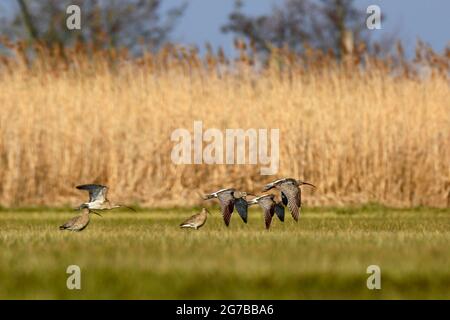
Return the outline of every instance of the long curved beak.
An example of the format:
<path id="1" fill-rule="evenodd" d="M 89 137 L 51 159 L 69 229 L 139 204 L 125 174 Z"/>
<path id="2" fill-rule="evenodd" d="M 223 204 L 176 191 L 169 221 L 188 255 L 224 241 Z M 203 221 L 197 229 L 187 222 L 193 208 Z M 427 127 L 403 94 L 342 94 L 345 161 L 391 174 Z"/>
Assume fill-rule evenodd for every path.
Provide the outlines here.
<path id="1" fill-rule="evenodd" d="M 302 182 L 302 185 L 308 185 L 312 187 L 316 188 L 316 186 L 310 183 L 306 182 Z"/>
<path id="2" fill-rule="evenodd" d="M 92 211 L 91 212 L 101 217 L 103 217 L 101 214 L 95 211 L 90 210 Z"/>
<path id="3" fill-rule="evenodd" d="M 203 200 L 207 200 L 205 198 L 205 194 L 201 193 L 198 191 L 194 192 Z"/>
<path id="4" fill-rule="evenodd" d="M 201 196 L 203 200 L 207 200 L 215 198 L 213 194 L 206 194 Z"/>
<path id="5" fill-rule="evenodd" d="M 120 206 L 130 210 L 134 212 L 136 212 L 136 210 L 134 208 L 123 205 L 120 205 Z"/>

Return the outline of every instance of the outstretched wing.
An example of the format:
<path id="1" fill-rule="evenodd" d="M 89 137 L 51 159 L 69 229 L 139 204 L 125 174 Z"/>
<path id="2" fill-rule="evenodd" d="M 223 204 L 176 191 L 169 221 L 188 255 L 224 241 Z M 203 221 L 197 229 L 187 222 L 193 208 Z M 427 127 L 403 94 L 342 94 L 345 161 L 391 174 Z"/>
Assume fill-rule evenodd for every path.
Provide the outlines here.
<path id="1" fill-rule="evenodd" d="M 291 183 L 284 183 L 279 187 L 281 192 L 282 192 L 282 197 L 283 199 L 283 194 L 285 198 L 283 202 L 287 199 L 287 205 L 291 213 L 291 214 L 295 221 L 298 221 L 299 213 L 299 209 L 301 205 L 301 200 L 300 191 L 299 187 Z"/>
<path id="2" fill-rule="evenodd" d="M 265 225 L 266 229 L 269 229 L 271 224 L 274 213 L 274 203 L 272 199 L 268 198 L 264 199 L 262 199 L 258 202 L 262 209 L 263 209 L 264 215 Z"/>
<path id="3" fill-rule="evenodd" d="M 235 199 L 235 206 L 238 213 L 244 222 L 247 223 L 248 211 L 248 204 L 246 200 L 242 198 L 239 198 Z"/>
<path id="4" fill-rule="evenodd" d="M 277 181 L 274 181 L 274 182 L 266 184 L 263 188 L 262 191 L 265 192 L 271 189 L 275 188 L 276 184 Z"/>
<path id="5" fill-rule="evenodd" d="M 76 187 L 76 188 L 80 190 L 84 190 L 89 192 L 89 202 L 100 201 L 104 202 L 105 200 L 106 202 L 106 197 L 108 189 L 108 187 L 102 185 L 92 184 L 88 184 L 86 185 L 80 185 Z"/>
<path id="6" fill-rule="evenodd" d="M 274 211 L 280 221 L 284 222 L 285 213 L 285 209 L 282 203 L 281 202 L 274 204 Z"/>
<path id="7" fill-rule="evenodd" d="M 280 179 L 272 182 L 265 185 L 262 191 L 265 192 L 271 189 L 275 188 L 284 182 L 290 180 L 294 180 L 292 179 L 286 178 L 288 179 Z"/>
<path id="8" fill-rule="evenodd" d="M 218 194 L 218 198 L 220 202 L 222 215 L 226 226 L 228 227 L 230 222 L 232 213 L 234 209 L 234 203 L 235 199 L 234 198 L 230 192 L 224 192 Z"/>

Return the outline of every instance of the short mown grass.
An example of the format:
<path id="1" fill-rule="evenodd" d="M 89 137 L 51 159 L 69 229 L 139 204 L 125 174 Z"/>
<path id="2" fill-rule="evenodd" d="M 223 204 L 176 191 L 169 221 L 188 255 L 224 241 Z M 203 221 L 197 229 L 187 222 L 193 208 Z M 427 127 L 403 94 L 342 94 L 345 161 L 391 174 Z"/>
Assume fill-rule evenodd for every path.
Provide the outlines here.
<path id="1" fill-rule="evenodd" d="M 284 225 L 275 219 L 271 231 L 264 231 L 260 210 L 251 211 L 247 226 L 235 215 L 229 228 L 225 228 L 217 209 L 211 209 L 212 214 L 204 227 L 198 231 L 178 229 L 178 224 L 197 209 L 150 210 L 141 209 L 136 213 L 121 211 L 105 213 L 103 218 L 95 216 L 86 230 L 80 233 L 61 232 L 57 227 L 74 214 L 71 210 L 50 209 L 0 210 L 0 298 L 6 299 L 196 299 L 278 299 L 343 298 L 347 299 L 414 298 L 450 298 L 450 211 L 421 208 L 411 210 L 391 209 L 372 205 L 358 208 L 337 209 L 329 208 L 313 208 L 304 211 L 298 225 L 288 216 Z M 81 290 L 68 290 L 66 286 L 67 275 L 66 270 L 69 265 L 79 265 L 82 273 Z M 374 264 L 381 268 L 381 290 L 368 290 L 366 268 Z"/>

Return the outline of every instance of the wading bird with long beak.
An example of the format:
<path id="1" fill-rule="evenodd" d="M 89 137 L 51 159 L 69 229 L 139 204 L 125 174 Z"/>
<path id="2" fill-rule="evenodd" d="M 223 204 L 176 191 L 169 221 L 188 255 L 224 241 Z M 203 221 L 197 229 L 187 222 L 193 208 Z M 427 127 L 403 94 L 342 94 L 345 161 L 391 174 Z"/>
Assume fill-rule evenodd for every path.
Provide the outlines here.
<path id="1" fill-rule="evenodd" d="M 71 219 L 64 224 L 59 227 L 60 230 L 78 231 L 77 232 L 84 230 L 88 225 L 90 221 L 90 214 L 92 211 L 86 208 L 84 208 L 82 214 Z M 102 216 L 99 214 L 94 212 L 92 212 L 100 216 Z"/>
<path id="2" fill-rule="evenodd" d="M 273 215 L 276 214 L 280 221 L 284 222 L 284 217 L 285 211 L 284 207 L 281 202 L 276 202 L 274 199 L 276 195 L 270 194 L 259 196 L 249 201 L 248 200 L 248 205 L 258 204 L 263 210 L 266 229 L 269 229 L 272 221 Z"/>
<path id="3" fill-rule="evenodd" d="M 299 217 L 299 212 L 301 208 L 301 185 L 307 185 L 311 186 L 315 188 L 313 184 L 299 180 L 289 178 L 277 180 L 268 184 L 263 188 L 263 193 L 273 188 L 275 188 L 280 191 L 283 205 L 288 207 L 294 220 L 297 222 Z"/>
<path id="4" fill-rule="evenodd" d="M 82 209 L 86 208 L 92 210 L 90 211 L 97 210 L 109 210 L 119 208 L 126 208 L 133 211 L 137 211 L 130 207 L 124 205 L 116 204 L 112 204 L 107 198 L 108 187 L 106 186 L 95 184 L 89 184 L 85 185 L 80 185 L 75 188 L 81 190 L 88 191 L 89 195 L 89 202 L 84 203 L 80 205 L 78 209 Z"/>
<path id="5" fill-rule="evenodd" d="M 221 210 L 225 224 L 228 228 L 231 218 L 235 206 L 238 213 L 244 222 L 247 223 L 248 211 L 248 204 L 245 198 L 248 194 L 245 192 L 238 191 L 233 188 L 226 189 L 222 189 L 210 194 L 204 195 L 202 199 L 207 200 L 217 198 L 219 199 Z"/>
<path id="6" fill-rule="evenodd" d="M 196 230 L 203 226 L 206 222 L 208 214 L 210 214 L 208 210 L 204 207 L 201 212 L 192 216 L 186 220 L 182 223 L 180 225 L 181 228 L 192 228 Z"/>

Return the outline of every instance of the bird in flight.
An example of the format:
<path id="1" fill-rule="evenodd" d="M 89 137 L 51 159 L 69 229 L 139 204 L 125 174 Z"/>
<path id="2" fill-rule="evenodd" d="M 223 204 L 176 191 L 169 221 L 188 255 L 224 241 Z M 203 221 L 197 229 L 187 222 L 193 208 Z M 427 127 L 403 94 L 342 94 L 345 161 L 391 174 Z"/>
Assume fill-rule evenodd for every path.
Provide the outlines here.
<path id="1" fill-rule="evenodd" d="M 235 207 L 239 215 L 244 222 L 247 223 L 248 213 L 248 204 L 245 198 L 249 194 L 245 192 L 238 191 L 233 188 L 229 188 L 227 189 L 222 189 L 210 194 L 204 195 L 202 199 L 207 200 L 217 198 L 219 199 L 221 210 L 225 224 L 228 228 L 231 218 L 233 212 Z"/>
<path id="2" fill-rule="evenodd" d="M 249 205 L 258 204 L 263 209 L 265 224 L 266 229 L 269 229 L 273 218 L 274 214 L 276 214 L 280 221 L 284 222 L 284 216 L 285 210 L 283 204 L 274 200 L 275 196 L 276 195 L 270 194 L 259 196 L 253 199 L 248 202 Z"/>
<path id="3" fill-rule="evenodd" d="M 89 202 L 84 203 L 80 205 L 78 209 L 82 209 L 86 208 L 92 211 L 97 210 L 107 210 L 119 208 L 126 208 L 131 210 L 136 212 L 136 210 L 130 207 L 124 205 L 116 204 L 112 204 L 107 198 L 108 187 L 106 186 L 95 184 L 88 184 L 84 185 L 80 185 L 75 187 L 80 190 L 88 191 L 89 195 Z"/>
<path id="4" fill-rule="evenodd" d="M 59 227 L 60 230 L 65 230 L 74 231 L 78 232 L 84 230 L 88 225 L 90 221 L 90 213 L 93 212 L 86 208 L 84 208 L 82 214 L 71 219 L 64 224 Z M 94 213 L 100 216 L 102 216 L 101 215 L 95 212 L 92 213 Z"/>
<path id="5" fill-rule="evenodd" d="M 313 184 L 299 180 L 294 179 L 290 178 L 286 178 L 277 180 L 268 184 L 263 188 L 263 193 L 274 188 L 280 191 L 283 205 L 288 207 L 294 220 L 298 221 L 300 209 L 301 209 L 301 191 L 300 187 L 303 185 L 307 185 L 311 186 L 315 188 Z"/>
<path id="6" fill-rule="evenodd" d="M 203 208 L 201 212 L 192 216 L 186 220 L 182 223 L 180 225 L 181 228 L 192 228 L 196 230 L 201 227 L 205 224 L 207 219 L 207 215 L 211 213 L 205 208 Z"/>

